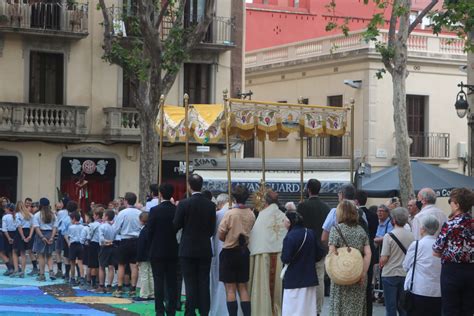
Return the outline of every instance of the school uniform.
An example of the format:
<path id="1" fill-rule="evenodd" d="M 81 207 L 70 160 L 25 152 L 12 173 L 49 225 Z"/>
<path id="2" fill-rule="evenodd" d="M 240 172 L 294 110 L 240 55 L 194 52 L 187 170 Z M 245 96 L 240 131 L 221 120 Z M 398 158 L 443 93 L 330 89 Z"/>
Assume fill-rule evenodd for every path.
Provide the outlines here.
<path id="1" fill-rule="evenodd" d="M 139 236 L 138 240 L 137 257 L 137 261 L 139 265 L 139 274 L 138 278 L 140 283 L 140 297 L 145 299 L 150 298 L 154 298 L 154 284 L 152 270 L 149 257 L 150 247 L 150 241 L 148 237 L 148 228 L 146 224 L 141 230 Z"/>
<path id="2" fill-rule="evenodd" d="M 50 223 L 45 223 L 41 216 L 41 212 L 37 212 L 33 217 L 33 228 L 39 228 L 42 236 L 38 235 L 40 234 L 35 234 L 33 246 L 33 252 L 40 254 L 50 255 L 54 252 L 55 248 L 55 243 L 49 244 L 43 241 L 41 237 L 44 237 L 47 239 L 51 239 L 53 229 L 57 228 L 57 219 L 54 214 Z"/>
<path id="3" fill-rule="evenodd" d="M 6 233 L 8 233 L 9 237 L 14 240 L 15 238 L 17 227 L 16 221 L 12 214 L 7 214 L 3 216 L 2 221 L 2 232 L 4 236 L 4 250 L 6 254 L 10 254 L 12 252 L 13 248 L 13 244 L 12 242 L 11 244 L 7 238 Z"/>
<path id="4" fill-rule="evenodd" d="M 105 245 L 106 240 L 115 240 L 115 231 L 110 223 L 104 222 L 98 227 L 99 233 L 99 243 L 100 247 L 99 254 L 99 264 L 101 268 L 105 268 L 112 265 L 116 265 L 114 258 L 114 245 Z"/>
<path id="5" fill-rule="evenodd" d="M 66 225 L 69 226 L 70 222 L 69 213 L 67 209 L 62 209 L 57 212 L 58 227 L 58 231 L 56 243 L 56 250 L 63 251 L 66 244 L 67 247 L 67 244 L 64 239 L 64 233 L 67 229 Z"/>
<path id="6" fill-rule="evenodd" d="M 83 226 L 78 223 L 76 224 L 71 224 L 65 234 L 69 240 L 69 255 L 68 260 L 82 260 L 84 251 L 83 245 L 85 241 L 83 231 Z"/>
<path id="7" fill-rule="evenodd" d="M 87 238 L 89 242 L 88 249 L 88 267 L 91 268 L 98 268 L 99 266 L 99 252 L 100 248 L 99 241 L 99 228 L 102 224 L 98 221 L 95 221 L 89 224 L 89 231 L 88 238 Z"/>
<path id="8" fill-rule="evenodd" d="M 34 238 L 34 234 L 30 241 L 25 242 L 21 236 L 19 230 L 20 226 L 22 228 L 24 237 L 27 238 L 32 230 L 33 222 L 33 216 L 32 214 L 29 220 L 25 219 L 22 213 L 18 212 L 16 215 L 17 233 L 14 240 L 13 247 L 14 250 L 21 252 L 32 249 Z"/>
<path id="9" fill-rule="evenodd" d="M 83 265 L 88 266 L 89 266 L 89 244 L 87 238 L 89 234 L 90 230 L 89 225 L 87 224 L 83 225 L 82 224 L 81 239 L 83 247 L 83 256 L 82 261 Z"/>
<path id="10" fill-rule="evenodd" d="M 131 264 L 135 264 L 137 255 L 137 244 L 138 238 L 141 228 L 139 217 L 141 213 L 141 211 L 135 208 L 131 207 L 123 210 L 118 214 L 113 225 L 113 227 L 118 235 L 119 234 L 121 239 L 119 245 L 118 258 L 118 263 L 126 265 Z"/>

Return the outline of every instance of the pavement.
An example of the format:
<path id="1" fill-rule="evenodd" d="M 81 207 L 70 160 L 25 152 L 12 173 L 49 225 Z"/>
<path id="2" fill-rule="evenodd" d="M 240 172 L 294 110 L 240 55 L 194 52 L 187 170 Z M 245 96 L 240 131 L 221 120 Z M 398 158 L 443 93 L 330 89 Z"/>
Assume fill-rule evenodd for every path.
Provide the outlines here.
<path id="1" fill-rule="evenodd" d="M 99 294 L 82 290 L 76 287 L 72 288 L 61 280 L 40 282 L 35 280 L 35 277 L 13 278 L 3 276 L 4 269 L 0 269 L 0 315 L 23 316 L 41 315 L 42 316 L 51 315 L 55 316 L 60 315 L 72 315 L 105 316 L 118 315 L 122 316 L 139 315 L 150 316 L 155 314 L 153 301 L 141 302 L 134 302 L 128 297 L 117 299 L 108 294 Z M 375 303 L 373 316 L 382 316 L 386 313 L 383 306 Z M 322 315 L 329 315 L 327 302 L 330 300 L 326 298 Z M 183 313 L 177 313 L 177 316 L 185 315 Z"/>

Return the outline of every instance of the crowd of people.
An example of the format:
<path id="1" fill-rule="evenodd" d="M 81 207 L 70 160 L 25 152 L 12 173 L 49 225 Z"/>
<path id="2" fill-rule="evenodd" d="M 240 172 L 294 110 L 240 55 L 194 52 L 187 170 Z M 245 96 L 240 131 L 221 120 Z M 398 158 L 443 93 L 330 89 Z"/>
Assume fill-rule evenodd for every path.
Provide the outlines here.
<path id="1" fill-rule="evenodd" d="M 27 274 L 39 280 L 62 278 L 74 286 L 119 297 L 127 295 L 137 300 L 154 300 L 156 315 L 173 315 L 184 307 L 187 315 L 226 315 L 294 315 L 322 315 L 325 296 L 325 257 L 337 255 L 342 246 L 352 249 L 362 255 L 360 276 L 351 284 L 330 283 L 329 315 L 372 315 L 372 303 L 378 291 L 385 305 L 386 315 L 426 315 L 472 316 L 474 312 L 474 224 L 471 213 L 474 202 L 474 192 L 464 188 L 452 190 L 449 201 L 450 209 L 449 216 L 435 206 L 436 194 L 432 189 L 424 188 L 403 208 L 396 197 L 379 206 L 367 207 L 367 194 L 349 185 L 342 186 L 338 193 L 339 203 L 333 210 L 318 196 L 322 184 L 314 178 L 307 182 L 307 200 L 296 205 L 291 202 L 283 206 L 279 203 L 277 191 L 267 190 L 263 197 L 265 207 L 257 212 L 248 206 L 249 190 L 240 184 L 233 188 L 231 196 L 223 193 L 214 198 L 210 192 L 202 192 L 203 180 L 198 174 L 189 176 L 188 187 L 191 197 L 178 201 L 173 201 L 174 188 L 171 184 L 151 185 L 151 198 L 143 205 L 138 203 L 136 194 L 128 192 L 123 198 L 110 202 L 107 207 L 93 204 L 89 213 L 79 209 L 77 202 L 65 198 L 52 206 L 46 197 L 35 203 L 29 198 L 12 205 L 7 198 L 1 198 L 2 233 L 0 237 L 0 257 L 6 266 L 5 276 L 25 278 L 28 255 L 33 269 Z M 181 299 L 183 280 L 186 300 L 183 306 Z"/>

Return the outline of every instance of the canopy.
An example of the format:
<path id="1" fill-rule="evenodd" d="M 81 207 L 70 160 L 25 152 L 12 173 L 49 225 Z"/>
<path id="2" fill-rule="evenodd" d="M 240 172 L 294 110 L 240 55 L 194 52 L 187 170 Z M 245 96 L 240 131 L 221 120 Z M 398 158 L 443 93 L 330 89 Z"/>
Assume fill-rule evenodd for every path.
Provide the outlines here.
<path id="1" fill-rule="evenodd" d="M 417 161 L 411 161 L 411 168 L 415 193 L 426 187 L 432 188 L 436 192 L 438 196 L 445 197 L 449 196 L 451 189 L 459 187 L 465 187 L 474 189 L 474 178 L 470 177 L 451 171 L 432 165 Z M 394 196 L 399 194 L 399 175 L 398 166 L 393 166 L 374 173 L 369 176 L 363 176 L 358 179 L 358 187 L 367 192 L 370 197 L 387 197 Z"/>
<path id="2" fill-rule="evenodd" d="M 260 140 L 268 138 L 273 141 L 285 137 L 292 132 L 303 132 L 304 136 L 342 136 L 346 132 L 348 108 L 343 108 L 298 104 L 291 104 L 256 101 L 247 101 L 236 99 L 230 99 L 228 107 L 228 120 L 229 134 L 238 136 L 245 141 L 256 137 Z M 193 104 L 188 111 L 188 124 L 189 136 L 193 136 L 198 143 L 210 143 L 218 141 L 225 133 L 225 110 L 223 104 Z M 178 138 L 181 142 L 186 139 L 185 108 L 176 106 L 165 105 L 161 107 L 156 122 L 156 131 L 160 133 L 160 123 L 161 111 L 164 111 L 163 118 L 163 133 L 171 143 Z"/>

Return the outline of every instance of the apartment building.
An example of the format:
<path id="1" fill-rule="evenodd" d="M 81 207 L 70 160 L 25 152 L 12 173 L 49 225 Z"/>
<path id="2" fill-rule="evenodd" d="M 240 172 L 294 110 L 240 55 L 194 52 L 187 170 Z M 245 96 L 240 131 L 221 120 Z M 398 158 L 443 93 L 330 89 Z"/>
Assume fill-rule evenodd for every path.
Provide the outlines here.
<path id="1" fill-rule="evenodd" d="M 391 78 L 388 73 L 381 79 L 377 79 L 376 74 L 383 66 L 374 44 L 365 42 L 362 36 L 363 29 L 374 12 L 374 8 L 362 5 L 359 1 L 346 0 L 337 2 L 336 14 L 329 12 L 320 1 L 311 0 L 299 1 L 256 0 L 247 4 L 246 13 L 247 34 L 246 39 L 245 84 L 247 89 L 253 91 L 253 99 L 295 103 L 300 97 L 310 104 L 333 106 L 346 106 L 353 100 L 355 105 L 354 144 L 356 162 L 364 162 L 372 165 L 372 171 L 396 164 Z M 463 40 L 448 34 L 434 36 L 426 28 L 430 21 L 425 19 L 409 38 L 408 45 L 409 54 L 408 63 L 409 75 L 407 79 L 407 111 L 408 129 L 411 140 L 410 154 L 413 158 L 461 173 L 465 172 L 468 134 L 467 121 L 457 117 L 454 105 L 459 89 L 456 84 L 466 80 L 466 73 L 459 68 L 466 65 L 466 55 L 463 50 Z M 266 145 L 267 156 L 278 158 L 287 158 L 298 152 L 299 142 L 304 141 L 306 160 L 334 159 L 347 162 L 343 170 L 348 170 L 350 154 L 350 131 L 342 137 L 318 137 L 306 139 L 291 138 Z M 340 30 L 328 32 L 324 29 L 332 18 L 348 21 L 351 32 L 349 36 L 344 36 Z M 413 19 L 429 1 L 415 1 L 412 14 Z M 382 29 L 379 40 L 387 41 L 387 31 Z M 259 155 L 260 144 L 253 145 L 254 155 Z"/>
<path id="2" fill-rule="evenodd" d="M 140 137 L 139 132 L 140 117 L 131 100 L 129 82 L 120 68 L 103 61 L 103 40 L 102 13 L 96 9 L 97 2 L 81 3 L 62 1 L 25 0 L 21 1 L 0 0 L 0 166 L 0 195 L 15 200 L 30 197 L 36 200 L 45 195 L 54 201 L 58 191 L 67 192 L 72 198 L 78 198 L 80 177 L 83 173 L 88 184 L 88 202 L 105 203 L 129 191 L 138 192 L 139 148 Z M 190 94 L 190 103 L 221 103 L 224 88 L 235 94 L 242 83 L 242 42 L 243 4 L 229 0 L 217 1 L 216 13 L 205 39 L 192 54 L 191 59 L 184 64 L 165 102 L 171 105 L 182 105 L 184 92 Z M 182 144 L 176 143 L 165 147 L 165 177 L 174 177 L 184 152 Z M 187 1 L 185 25 L 189 25 L 200 18 L 205 0 Z M 114 19 L 114 29 L 125 36 L 128 26 L 115 11 L 117 7 L 130 6 L 134 3 L 109 2 Z M 222 156 L 221 146 L 212 146 L 209 156 Z"/>

